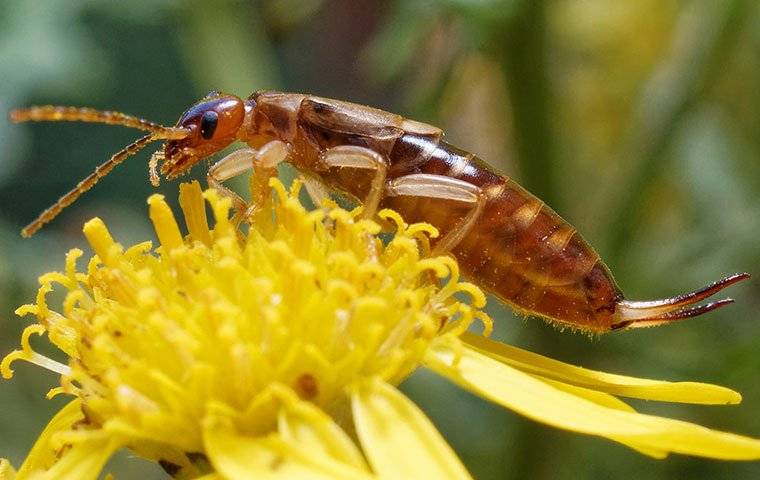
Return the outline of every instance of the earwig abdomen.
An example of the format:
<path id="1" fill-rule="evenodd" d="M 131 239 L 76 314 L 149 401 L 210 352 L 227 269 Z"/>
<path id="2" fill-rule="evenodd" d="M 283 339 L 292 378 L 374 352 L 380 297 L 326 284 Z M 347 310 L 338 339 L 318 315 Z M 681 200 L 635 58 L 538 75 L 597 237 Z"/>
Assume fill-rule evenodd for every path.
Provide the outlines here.
<path id="1" fill-rule="evenodd" d="M 591 331 L 607 331 L 611 329 L 616 303 L 622 296 L 609 271 L 597 254 L 571 226 L 545 204 L 515 182 L 497 173 L 475 156 L 443 142 L 437 142 L 436 147 L 426 146 L 418 136 L 404 135 L 398 141 L 393 153 L 406 152 L 406 158 L 391 155 L 392 175 L 419 173 L 447 175 L 480 187 L 487 197 L 486 205 L 477 224 L 452 251 L 465 275 L 520 311 L 541 316 L 556 322 Z M 384 205 L 396 209 L 410 222 L 423 221 L 432 223 L 443 233 L 455 227 L 464 214 L 463 206 L 452 202 L 412 197 L 387 198 Z M 410 142 L 432 153 L 424 162 L 411 158 Z"/>
<path id="2" fill-rule="evenodd" d="M 616 303 L 622 296 L 607 269 L 593 250 L 572 227 L 546 205 L 515 182 L 497 173 L 474 155 L 441 141 L 441 131 L 419 132 L 404 131 L 399 116 L 396 137 L 378 139 L 374 132 L 364 134 L 359 128 L 349 133 L 325 124 L 330 117 L 321 112 L 318 118 L 313 112 L 311 103 L 299 111 L 299 133 L 293 143 L 302 169 L 314 172 L 319 153 L 338 145 L 369 146 L 387 156 L 389 161 L 388 180 L 418 173 L 448 176 L 480 187 L 487 197 L 485 208 L 477 224 L 451 252 L 459 262 L 462 273 L 520 311 L 590 331 L 610 331 Z M 395 209 L 409 222 L 429 222 L 440 230 L 439 238 L 456 228 L 467 212 L 468 206 L 460 202 L 412 196 L 385 197 L 380 206 Z M 373 173 L 366 170 L 337 168 L 319 172 L 320 180 L 331 187 L 349 194 L 359 200 L 367 196 Z"/>
<path id="3" fill-rule="evenodd" d="M 540 200 L 512 180 L 498 173 L 474 155 L 441 141 L 443 132 L 438 128 L 373 108 L 309 95 L 263 92 L 251 96 L 249 108 L 262 115 L 262 121 L 251 122 L 253 132 L 271 131 L 290 146 L 290 162 L 299 170 L 330 188 L 350 195 L 360 203 L 368 199 L 380 169 L 365 166 L 329 165 L 325 157 L 336 149 L 369 151 L 385 160 L 383 184 L 392 185 L 413 178 L 417 181 L 448 178 L 467 186 L 466 192 L 479 191 L 479 201 L 475 203 L 427 194 L 418 195 L 411 188 L 398 195 L 389 190 L 381 197 L 379 206 L 393 208 L 409 222 L 426 222 L 438 227 L 441 242 L 458 260 L 463 274 L 522 313 L 537 315 L 559 324 L 588 331 L 601 333 L 622 328 L 646 327 L 701 314 L 732 302 L 728 299 L 692 307 L 697 302 L 749 276 L 745 273 L 731 276 L 691 293 L 655 302 L 634 302 L 626 300 L 599 256 L 573 228 Z M 423 182 L 418 188 L 431 188 Z M 242 139 L 251 143 L 247 133 Z"/>

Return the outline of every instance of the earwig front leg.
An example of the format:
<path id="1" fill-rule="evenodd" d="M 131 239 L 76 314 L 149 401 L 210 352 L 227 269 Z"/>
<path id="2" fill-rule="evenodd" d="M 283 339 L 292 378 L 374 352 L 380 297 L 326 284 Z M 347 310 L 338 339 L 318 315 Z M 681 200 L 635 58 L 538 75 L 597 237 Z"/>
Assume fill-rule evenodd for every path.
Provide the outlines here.
<path id="1" fill-rule="evenodd" d="M 165 159 L 164 152 L 162 151 L 157 151 L 152 154 L 149 161 L 149 180 L 153 187 L 160 187 L 160 177 L 158 173 L 158 164 L 160 161 Z"/>
<path id="2" fill-rule="evenodd" d="M 471 230 L 482 213 L 486 202 L 486 196 L 480 188 L 469 183 L 446 176 L 427 174 L 412 174 L 392 180 L 386 188 L 387 194 L 393 196 L 405 196 L 403 195 L 453 200 L 468 203 L 471 207 L 469 211 L 459 223 L 439 240 L 433 250 L 431 255 L 440 255 L 451 251 Z"/>
<path id="3" fill-rule="evenodd" d="M 388 163 L 385 157 L 371 149 L 357 146 L 338 146 L 326 150 L 322 155 L 322 160 L 328 167 L 348 167 L 374 170 L 374 175 L 367 198 L 363 202 L 364 208 L 362 214 L 362 218 L 373 218 L 385 190 L 385 182 Z"/>
<path id="4" fill-rule="evenodd" d="M 242 213 L 247 209 L 248 205 L 238 194 L 223 185 L 222 182 L 239 175 L 252 168 L 257 151 L 249 148 L 244 148 L 235 151 L 226 156 L 215 163 L 209 168 L 207 175 L 207 182 L 210 187 L 215 189 L 222 195 L 231 199 L 234 207 L 236 223 L 240 221 Z"/>
<path id="5" fill-rule="evenodd" d="M 214 164 L 208 171 L 207 180 L 209 186 L 216 189 L 223 195 L 232 199 L 235 212 L 232 223 L 238 223 L 246 218 L 250 218 L 269 190 L 268 182 L 270 177 L 276 175 L 276 166 L 289 157 L 289 147 L 281 141 L 273 141 L 266 144 L 259 150 L 244 148 L 231 153 Z M 254 175 L 251 181 L 252 187 L 252 196 L 251 203 L 247 203 L 236 193 L 221 183 L 254 168 Z"/>

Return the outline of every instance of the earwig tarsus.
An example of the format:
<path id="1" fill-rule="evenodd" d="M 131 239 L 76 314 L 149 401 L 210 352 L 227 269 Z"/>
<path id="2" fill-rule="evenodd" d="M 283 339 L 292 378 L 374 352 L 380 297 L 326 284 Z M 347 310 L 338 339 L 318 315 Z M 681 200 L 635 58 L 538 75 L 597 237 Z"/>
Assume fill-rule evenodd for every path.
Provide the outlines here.
<path id="1" fill-rule="evenodd" d="M 373 217 L 378 208 L 393 208 L 409 222 L 425 221 L 436 226 L 442 234 L 432 243 L 434 254 L 450 253 L 456 257 L 463 272 L 482 287 L 520 311 L 583 330 L 597 332 L 651 326 L 696 316 L 732 302 L 728 299 L 692 306 L 734 283 L 749 278 L 748 273 L 735 274 L 694 292 L 659 301 L 626 301 L 607 267 L 579 233 L 539 199 L 476 157 L 442 141 L 443 132 L 436 127 L 373 108 L 309 95 L 264 91 L 243 99 L 214 91 L 185 112 L 174 127 L 167 127 L 117 112 L 103 112 L 87 108 L 46 106 L 12 111 L 12 121 L 77 121 L 116 124 L 148 131 L 147 135 L 120 151 L 24 229 L 22 236 L 31 236 L 125 159 L 155 140 L 166 140 L 164 149 L 152 155 L 149 166 L 151 184 L 158 185 L 159 173 L 170 180 L 238 140 L 249 146 L 233 152 L 209 167 L 208 184 L 232 199 L 238 220 L 249 218 L 268 192 L 267 182 L 281 162 L 288 162 L 303 174 L 311 196 L 327 196 L 327 189 L 341 192 L 364 204 L 363 216 Z M 253 168 L 257 180 L 250 204 L 224 186 L 222 182 Z"/>

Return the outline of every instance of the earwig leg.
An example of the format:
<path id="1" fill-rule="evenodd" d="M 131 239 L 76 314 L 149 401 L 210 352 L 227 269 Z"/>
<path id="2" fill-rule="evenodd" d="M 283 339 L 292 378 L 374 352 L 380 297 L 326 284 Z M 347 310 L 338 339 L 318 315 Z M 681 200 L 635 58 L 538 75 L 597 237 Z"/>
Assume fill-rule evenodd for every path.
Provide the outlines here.
<path id="1" fill-rule="evenodd" d="M 221 194 L 232 200 L 236 219 L 247 209 L 248 205 L 238 194 L 223 185 L 224 181 L 239 175 L 252 168 L 257 151 L 249 148 L 244 148 L 235 151 L 226 156 L 215 163 L 209 168 L 207 175 L 207 182 L 210 187 L 215 189 Z"/>
<path id="2" fill-rule="evenodd" d="M 433 250 L 432 255 L 440 255 L 451 251 L 471 230 L 482 213 L 485 203 L 486 197 L 480 188 L 469 183 L 446 176 L 426 174 L 412 174 L 392 180 L 387 187 L 387 194 L 394 196 L 400 196 L 404 195 L 460 201 L 468 203 L 471 207 L 469 211 L 459 223 L 439 240 Z"/>
<path id="3" fill-rule="evenodd" d="M 277 166 L 281 163 L 287 160 L 290 155 L 290 147 L 285 143 L 278 140 L 267 142 L 261 149 L 257 151 L 253 161 L 254 174 L 250 180 L 251 200 L 243 214 L 243 218 L 250 221 L 256 213 L 271 195 L 269 184 L 269 179 L 277 175 Z"/>
<path id="4" fill-rule="evenodd" d="M 731 285 L 751 277 L 748 273 L 739 273 L 724 278 L 707 286 L 689 293 L 666 299 L 653 301 L 636 301 L 622 300 L 617 303 L 615 317 L 611 328 L 615 330 L 655 326 L 700 315 L 734 302 L 729 298 L 694 306 L 698 302 L 714 295 Z"/>
<path id="5" fill-rule="evenodd" d="M 303 184 L 308 195 L 315 207 L 319 208 L 323 206 L 324 202 L 331 199 L 329 191 L 320 181 L 304 175 L 300 175 L 299 178 Z"/>
<path id="6" fill-rule="evenodd" d="M 209 170 L 207 176 L 207 181 L 210 187 L 217 189 L 223 195 L 232 199 L 235 212 L 233 223 L 237 224 L 244 219 L 250 218 L 268 193 L 269 189 L 268 182 L 270 177 L 275 175 L 278 164 L 287 159 L 289 152 L 287 145 L 279 141 L 273 141 L 266 144 L 259 150 L 244 148 L 231 153 L 214 164 Z M 249 204 L 236 193 L 221 183 L 239 175 L 251 169 L 255 172 L 251 179 L 251 186 L 252 198 Z"/>
<path id="7" fill-rule="evenodd" d="M 374 174 L 369 193 L 363 203 L 364 208 L 362 214 L 362 218 L 370 218 L 374 217 L 375 213 L 385 191 L 385 182 L 388 163 L 384 156 L 370 149 L 357 146 L 338 146 L 326 150 L 322 155 L 322 160 L 328 167 L 350 167 L 354 168 L 374 170 Z"/>
<path id="8" fill-rule="evenodd" d="M 164 153 L 161 149 L 151 155 L 149 162 L 149 180 L 153 187 L 160 187 L 160 177 L 158 173 L 158 164 L 160 161 L 165 159 Z"/>

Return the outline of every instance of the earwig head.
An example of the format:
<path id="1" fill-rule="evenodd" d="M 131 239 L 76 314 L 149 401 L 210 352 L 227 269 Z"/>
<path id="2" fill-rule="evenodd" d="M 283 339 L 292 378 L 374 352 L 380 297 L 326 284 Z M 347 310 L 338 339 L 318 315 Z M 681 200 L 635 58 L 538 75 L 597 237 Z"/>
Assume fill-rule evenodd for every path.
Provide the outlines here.
<path id="1" fill-rule="evenodd" d="M 160 171 L 168 178 L 172 178 L 186 171 L 199 161 L 223 149 L 235 140 L 245 117 L 245 106 L 243 101 L 236 96 L 217 92 L 210 92 L 207 96 L 187 110 L 180 118 L 175 127 L 189 131 L 188 136 L 181 139 L 167 141 L 164 150 L 165 162 Z"/>

